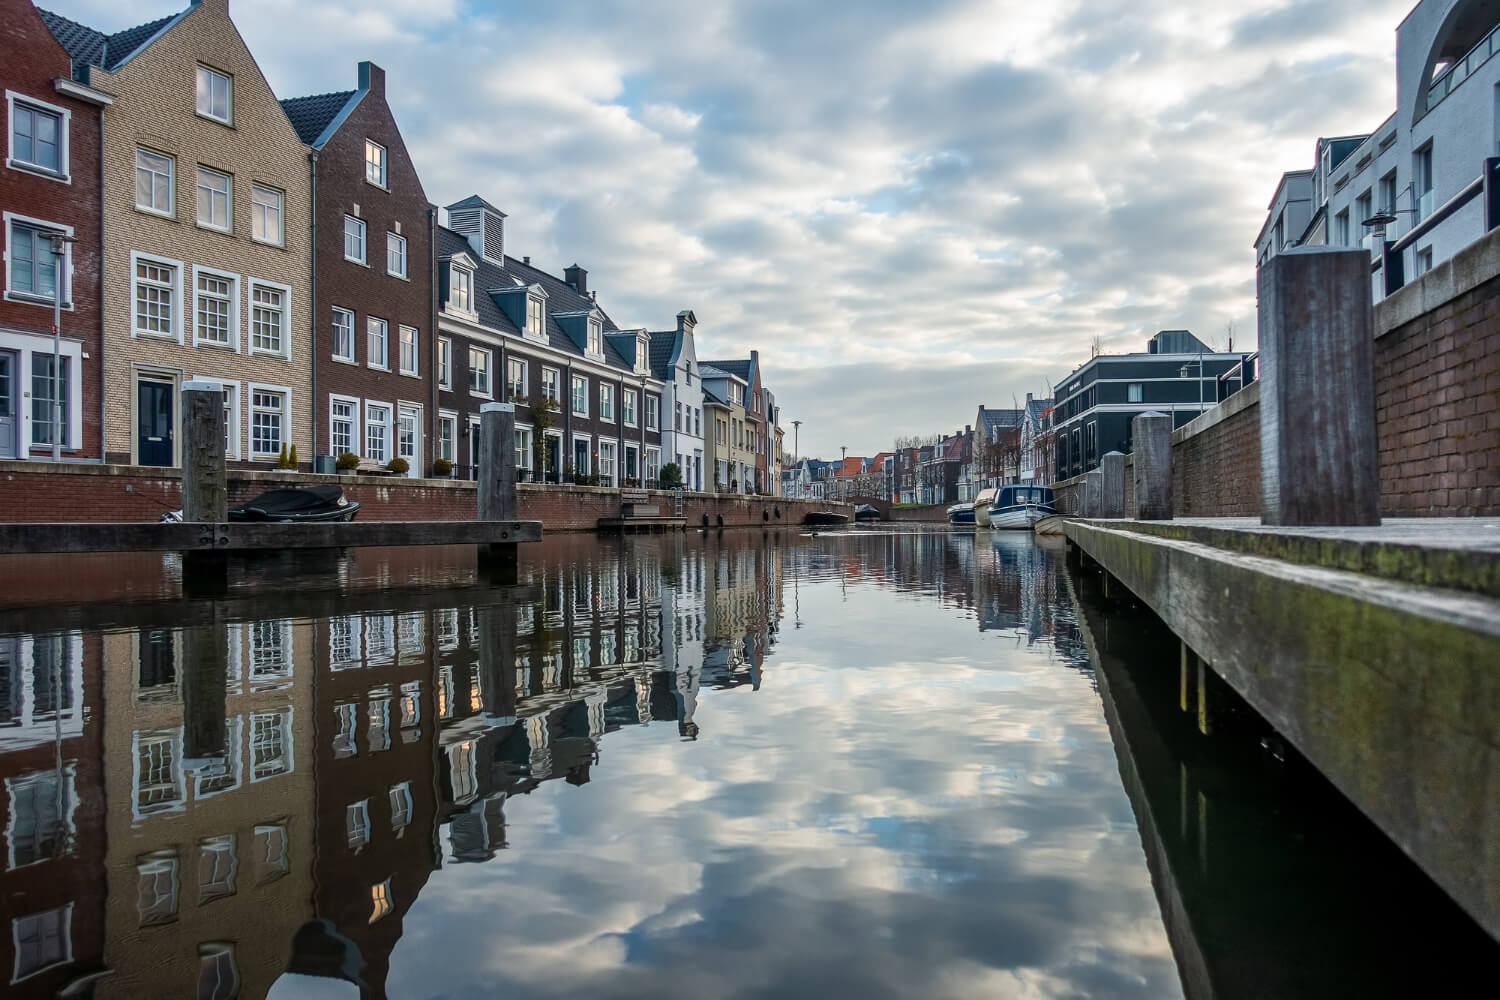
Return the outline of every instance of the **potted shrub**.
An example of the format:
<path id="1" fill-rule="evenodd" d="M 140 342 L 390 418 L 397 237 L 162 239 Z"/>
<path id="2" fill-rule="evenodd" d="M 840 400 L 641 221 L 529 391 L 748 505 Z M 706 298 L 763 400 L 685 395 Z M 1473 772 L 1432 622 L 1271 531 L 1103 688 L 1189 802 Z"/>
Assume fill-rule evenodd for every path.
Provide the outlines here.
<path id="1" fill-rule="evenodd" d="M 350 452 L 344 452 L 337 457 L 336 462 L 336 468 L 339 473 L 344 474 L 353 474 L 357 469 L 361 458 L 357 454 Z"/>
<path id="2" fill-rule="evenodd" d="M 398 475 L 404 475 L 408 473 L 410 467 L 409 463 L 406 459 L 399 457 L 395 457 L 386 466 L 387 470 Z"/>
<path id="3" fill-rule="evenodd" d="M 660 484 L 665 488 L 673 488 L 682 484 L 682 475 L 680 467 L 674 462 L 670 462 L 660 468 L 658 475 Z"/>
<path id="4" fill-rule="evenodd" d="M 452 473 L 452 462 L 445 458 L 440 457 L 433 460 L 432 471 L 434 478 L 450 478 Z"/>

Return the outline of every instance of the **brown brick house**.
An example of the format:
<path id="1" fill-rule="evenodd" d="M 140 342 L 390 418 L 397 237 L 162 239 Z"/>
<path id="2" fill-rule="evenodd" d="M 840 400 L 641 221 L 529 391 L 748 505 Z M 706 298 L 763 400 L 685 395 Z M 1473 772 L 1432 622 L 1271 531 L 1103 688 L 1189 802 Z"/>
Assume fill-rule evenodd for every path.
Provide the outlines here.
<path id="1" fill-rule="evenodd" d="M 437 367 L 439 415 L 436 443 L 438 454 L 451 455 L 459 475 L 474 475 L 480 407 L 486 402 L 517 400 L 517 460 L 522 480 L 557 482 L 585 477 L 607 487 L 654 481 L 661 466 L 661 380 L 651 372 L 649 334 L 644 330 L 621 331 L 600 307 L 588 286 L 588 272 L 574 264 L 559 278 L 504 253 L 504 213 L 476 195 L 447 207 L 449 223 L 437 231 L 439 330 Z M 535 404 L 546 397 L 558 404 L 545 427 Z"/>
<path id="2" fill-rule="evenodd" d="M 237 465 L 272 462 L 284 445 L 297 446 L 304 464 L 312 456 L 312 353 L 309 291 L 312 263 L 308 149 L 300 140 L 229 16 L 227 0 L 199 0 L 180 13 L 110 36 L 48 13 L 48 24 L 73 57 L 75 77 L 114 97 L 105 111 L 102 151 L 102 341 L 106 460 L 168 467 L 179 463 L 180 385 L 191 378 L 218 381 L 224 386 L 230 462 Z"/>
<path id="3" fill-rule="evenodd" d="M 435 306 L 431 259 L 436 210 L 428 201 L 385 96 L 385 71 L 369 62 L 361 62 L 357 90 L 285 100 L 281 103 L 302 140 L 314 149 L 316 222 L 313 376 L 316 400 L 312 418 L 317 454 L 336 456 L 349 451 L 382 465 L 399 456 L 407 460 L 411 477 L 425 476 L 433 457 L 429 438 L 436 410 L 433 391 Z"/>
<path id="4" fill-rule="evenodd" d="M 100 233 L 99 206 L 100 109 L 111 97 L 73 79 L 71 58 L 29 0 L 0 0 L 0 90 L 4 91 L 5 159 L 0 166 L 0 211 L 3 215 L 4 288 L 0 303 L 0 459 L 51 458 L 55 434 L 53 396 L 56 385 L 61 423 L 60 456 L 63 460 L 100 458 L 99 315 Z M 55 367 L 52 337 L 54 288 L 61 291 L 60 371 Z M 52 252 L 53 233 L 76 240 L 65 248 L 60 286 Z"/>

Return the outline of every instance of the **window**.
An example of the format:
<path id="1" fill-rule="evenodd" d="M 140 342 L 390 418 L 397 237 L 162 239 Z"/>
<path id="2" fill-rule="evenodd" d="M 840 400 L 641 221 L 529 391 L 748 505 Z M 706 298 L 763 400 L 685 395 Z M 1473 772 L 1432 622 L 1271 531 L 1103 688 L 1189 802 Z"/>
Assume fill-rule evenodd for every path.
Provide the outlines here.
<path id="1" fill-rule="evenodd" d="M 590 318 L 587 325 L 587 350 L 590 355 L 602 356 L 602 324 Z"/>
<path id="2" fill-rule="evenodd" d="M 197 1000 L 233 1000 L 240 994 L 240 983 L 234 956 L 234 944 L 221 942 L 199 944 L 200 962 L 196 993 Z"/>
<path id="3" fill-rule="evenodd" d="M 589 439 L 575 436 L 573 440 L 573 462 L 575 473 L 582 475 L 588 475 L 591 465 Z"/>
<path id="4" fill-rule="evenodd" d="M 560 390 L 559 371 L 553 368 L 543 367 L 542 372 L 542 393 L 544 398 L 560 405 Z"/>
<path id="5" fill-rule="evenodd" d="M 367 707 L 368 726 L 367 731 L 367 742 L 369 749 L 372 753 L 387 751 L 391 746 L 389 730 L 389 698 L 372 698 Z"/>
<path id="6" fill-rule="evenodd" d="M 508 397 L 513 400 L 517 398 L 526 396 L 527 382 L 527 365 L 526 361 L 510 357 L 507 361 L 507 389 Z"/>
<path id="7" fill-rule="evenodd" d="M 345 259 L 362 264 L 366 264 L 366 223 L 362 220 L 355 217 L 346 215 L 344 223 L 344 253 Z"/>
<path id="8" fill-rule="evenodd" d="M 1424 274 L 1433 269 L 1433 250 L 1430 246 L 1419 251 L 1416 255 L 1416 270 L 1417 274 Z"/>
<path id="9" fill-rule="evenodd" d="M 407 241 L 403 236 L 387 232 L 387 268 L 389 274 L 403 278 L 407 278 Z"/>
<path id="10" fill-rule="evenodd" d="M 637 427 L 637 391 L 630 389 L 624 389 L 622 395 L 622 419 L 626 426 Z"/>
<path id="11" fill-rule="evenodd" d="M 10 803 L 7 837 L 9 846 L 7 867 L 11 870 L 68 854 L 73 850 L 75 833 L 74 814 L 77 805 L 74 768 L 69 764 L 62 773 L 51 769 L 5 779 L 4 784 Z"/>
<path id="12" fill-rule="evenodd" d="M 255 240 L 281 246 L 284 240 L 283 212 L 284 196 L 281 191 L 254 183 L 252 187 L 252 236 Z"/>
<path id="13" fill-rule="evenodd" d="M 1414 155 L 1412 184 L 1416 213 L 1414 222 L 1429 217 L 1434 208 L 1433 147 L 1430 143 Z"/>
<path id="14" fill-rule="evenodd" d="M 453 462 L 455 453 L 456 425 L 456 415 L 440 415 L 438 423 L 437 457 Z"/>
<path id="15" fill-rule="evenodd" d="M 734 382 L 729 382 L 729 401 L 733 404 L 744 406 L 744 387 Z"/>
<path id="16" fill-rule="evenodd" d="M 252 455 L 259 457 L 277 457 L 286 439 L 288 392 L 251 387 L 251 431 Z"/>
<path id="17" fill-rule="evenodd" d="M 355 362 L 354 329 L 355 316 L 352 311 L 334 306 L 332 312 L 332 355 L 334 359 Z"/>
<path id="18" fill-rule="evenodd" d="M 166 850 L 139 858 L 137 864 L 137 888 L 139 921 L 142 927 L 168 922 L 177 914 L 179 861 L 174 851 Z"/>
<path id="19" fill-rule="evenodd" d="M 256 282 L 251 282 L 251 315 L 252 325 L 250 347 L 252 353 L 262 353 L 289 356 L 289 347 L 285 334 L 288 327 L 288 310 L 290 291 L 285 287 Z"/>
<path id="20" fill-rule="evenodd" d="M 537 337 L 543 336 L 545 332 L 545 321 L 543 300 L 528 295 L 527 306 L 526 334 Z"/>
<path id="21" fill-rule="evenodd" d="M 365 406 L 366 416 L 366 434 L 365 457 L 384 464 L 390 457 L 389 452 L 391 413 L 390 404 L 367 402 Z"/>
<path id="22" fill-rule="evenodd" d="M 134 330 L 139 335 L 174 337 L 177 332 L 175 309 L 177 284 L 179 272 L 177 265 L 138 257 L 135 262 L 134 295 Z"/>
<path id="23" fill-rule="evenodd" d="M 674 429 L 678 431 L 682 430 L 683 407 L 681 401 L 674 402 Z"/>
<path id="24" fill-rule="evenodd" d="M 197 68 L 196 91 L 196 109 L 198 114 L 214 119 L 227 124 L 231 122 L 232 90 L 230 77 L 200 64 Z"/>
<path id="25" fill-rule="evenodd" d="M 532 469 L 533 439 L 533 432 L 531 428 L 525 427 L 516 427 L 514 433 L 515 467 L 519 470 L 528 470 Z"/>
<path id="26" fill-rule="evenodd" d="M 491 395 L 491 361 L 492 355 L 489 350 L 469 347 L 469 390 L 471 394 L 486 396 Z"/>
<path id="27" fill-rule="evenodd" d="M 600 478 L 600 485 L 612 487 L 616 485 L 615 478 L 615 467 L 616 445 L 612 442 L 600 442 L 598 446 L 598 464 L 597 472 Z"/>
<path id="28" fill-rule="evenodd" d="M 1379 208 L 1381 212 L 1389 212 L 1393 214 L 1396 207 L 1397 197 L 1397 172 L 1393 170 L 1379 181 Z"/>
<path id="29" fill-rule="evenodd" d="M 67 131 L 69 115 L 64 109 L 23 100 L 10 96 L 10 165 L 19 165 L 37 169 L 61 176 L 68 174 L 67 155 Z"/>
<path id="30" fill-rule="evenodd" d="M 174 183 L 175 161 L 171 156 L 139 148 L 136 151 L 136 208 L 169 216 L 174 215 Z"/>
<path id="31" fill-rule="evenodd" d="M 452 341 L 448 338 L 438 338 L 438 380 L 440 388 L 452 390 Z"/>
<path id="32" fill-rule="evenodd" d="M 201 840 L 199 844 L 199 867 L 198 880 L 200 905 L 235 893 L 235 880 L 237 865 L 234 834 L 226 834 Z"/>
<path id="33" fill-rule="evenodd" d="M 357 445 L 355 430 L 359 423 L 359 401 L 351 398 L 331 397 L 330 404 L 330 446 L 334 456 L 355 452 Z"/>
<path id="34" fill-rule="evenodd" d="M 418 331 L 414 328 L 402 325 L 399 329 L 400 346 L 399 369 L 401 374 L 415 376 L 419 374 L 418 342 Z"/>
<path id="35" fill-rule="evenodd" d="M 48 969 L 71 961 L 71 903 L 58 908 L 27 916 L 12 918 L 12 935 L 15 948 L 15 961 L 12 979 L 12 984 Z"/>
<path id="36" fill-rule="evenodd" d="M 290 869 L 288 853 L 288 835 L 286 826 L 281 824 L 259 825 L 254 828 L 253 854 L 255 869 L 255 880 L 258 885 L 267 884 L 289 873 Z"/>
<path id="37" fill-rule="evenodd" d="M 195 272 L 196 282 L 195 322 L 194 343 L 227 347 L 235 347 L 234 322 L 236 314 L 236 279 L 231 275 L 207 271 L 199 267 Z"/>
<path id="38" fill-rule="evenodd" d="M 701 408 L 693 407 L 694 423 L 693 433 L 697 436 L 701 436 L 701 418 L 702 412 Z M 654 428 L 654 423 L 647 425 Z"/>
<path id="39" fill-rule="evenodd" d="M 646 395 L 645 404 L 646 430 L 658 430 L 660 402 L 660 397 L 651 395 Z"/>
<path id="40" fill-rule="evenodd" d="M 1127 402 L 1137 403 L 1142 401 L 1143 395 L 1143 384 L 1137 383 L 1132 383 L 1127 385 Z"/>
<path id="41" fill-rule="evenodd" d="M 386 156 L 387 152 L 384 147 L 368 139 L 365 144 L 366 181 L 383 188 L 387 186 Z"/>
<path id="42" fill-rule="evenodd" d="M 231 231 L 231 178 L 227 175 L 200 165 L 197 170 L 197 220 L 199 225 L 224 231 Z"/>
<path id="43" fill-rule="evenodd" d="M 411 822 L 413 814 L 413 799 L 410 789 L 410 781 L 399 784 L 389 788 L 389 800 L 391 816 L 392 830 L 399 835 Z"/>
<path id="44" fill-rule="evenodd" d="M 367 923 L 373 924 L 392 912 L 393 908 L 390 893 L 390 881 L 388 877 L 384 882 L 371 886 L 372 911 Z"/>
<path id="45" fill-rule="evenodd" d="M 614 422 L 614 386 L 601 384 L 599 388 L 599 420 Z"/>
<path id="46" fill-rule="evenodd" d="M 355 756 L 357 752 L 355 737 L 357 725 L 357 706 L 353 703 L 342 703 L 334 705 L 334 712 L 336 724 L 332 745 L 335 759 L 345 759 Z"/>
<path id="47" fill-rule="evenodd" d="M 274 712 L 259 712 L 251 714 L 251 781 L 258 781 L 288 773 L 292 770 L 291 762 L 290 709 Z"/>
<path id="48" fill-rule="evenodd" d="M 388 321 L 374 317 L 367 317 L 367 363 L 370 368 L 388 369 Z"/>
<path id="49" fill-rule="evenodd" d="M 1349 211 L 1346 207 L 1335 216 L 1333 239 L 1334 244 L 1340 246 L 1349 246 L 1351 233 Z"/>
<path id="50" fill-rule="evenodd" d="M 655 448 L 647 448 L 645 454 L 645 463 L 642 473 L 643 477 L 649 480 L 654 480 L 659 477 L 660 461 L 660 450 Z M 685 466 L 679 463 L 679 468 L 683 469 L 684 483 L 686 483 L 688 475 Z"/>
<path id="51" fill-rule="evenodd" d="M 1371 192 L 1367 190 L 1356 198 L 1355 205 L 1356 221 L 1361 224 L 1362 231 L 1367 233 L 1369 231 L 1363 227 L 1363 223 L 1373 216 L 1372 206 L 1373 201 Z"/>
<path id="52" fill-rule="evenodd" d="M 12 219 L 9 224 L 9 261 L 7 295 L 36 299 L 50 305 L 57 290 L 57 259 L 52 253 L 50 236 L 59 230 L 45 228 Z M 65 275 L 67 258 L 69 251 L 65 251 Z M 67 288 L 62 290 L 66 297 Z"/>
<path id="53" fill-rule="evenodd" d="M 368 810 L 368 799 L 346 805 L 346 832 L 347 842 L 350 850 L 356 853 L 370 842 L 370 824 Z"/>
<path id="54" fill-rule="evenodd" d="M 455 265 L 450 268 L 451 274 L 449 304 L 452 309 L 468 313 L 473 313 L 472 287 L 473 275 L 470 270 Z"/>
<path id="55" fill-rule="evenodd" d="M 584 416 L 588 416 L 588 382 L 586 377 L 580 376 L 573 376 L 571 386 L 571 407 L 574 414 Z"/>

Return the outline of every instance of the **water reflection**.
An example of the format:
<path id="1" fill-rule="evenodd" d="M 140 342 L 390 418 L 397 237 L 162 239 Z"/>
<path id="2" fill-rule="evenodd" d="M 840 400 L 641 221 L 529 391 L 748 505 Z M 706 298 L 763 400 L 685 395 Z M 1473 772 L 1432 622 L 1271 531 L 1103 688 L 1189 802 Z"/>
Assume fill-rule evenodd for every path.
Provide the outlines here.
<path id="1" fill-rule="evenodd" d="M 532 995 L 1169 996 L 1180 992 L 1181 934 L 1163 916 L 1141 841 L 1153 828 L 1121 769 L 1094 683 L 1098 644 L 1075 608 L 1062 554 L 1015 535 L 855 532 L 810 538 L 789 534 L 678 535 L 626 541 L 557 536 L 530 551 L 518 584 L 492 585 L 464 550 L 366 551 L 240 566 L 224 599 L 186 599 L 172 559 L 130 560 L 128 582 L 89 561 L 74 564 L 71 604 L 40 602 L 13 565 L 0 567 L 0 627 L 0 762 L 6 819 L 4 966 L 12 996 L 459 996 L 523 990 Z"/>

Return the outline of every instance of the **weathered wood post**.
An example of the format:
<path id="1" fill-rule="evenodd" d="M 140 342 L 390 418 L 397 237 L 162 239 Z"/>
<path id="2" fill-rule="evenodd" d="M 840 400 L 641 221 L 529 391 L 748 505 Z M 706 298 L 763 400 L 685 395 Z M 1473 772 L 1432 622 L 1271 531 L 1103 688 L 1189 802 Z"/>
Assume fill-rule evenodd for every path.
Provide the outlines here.
<path id="1" fill-rule="evenodd" d="M 182 693 L 184 726 L 184 757 L 196 767 L 211 768 L 215 762 L 223 762 L 228 752 L 226 706 L 227 684 L 227 633 L 221 624 L 190 626 L 182 631 L 183 653 Z"/>
<path id="2" fill-rule="evenodd" d="M 517 608 L 508 594 L 499 604 L 492 607 L 482 607 L 477 610 L 480 632 L 480 658 L 477 667 L 481 675 L 486 721 L 492 725 L 505 725 L 514 722 L 517 714 L 516 659 Z"/>
<path id="3" fill-rule="evenodd" d="M 1134 444 L 1134 486 L 1138 520 L 1169 520 L 1173 518 L 1172 459 L 1172 416 L 1156 411 L 1136 415 L 1132 422 L 1132 436 Z"/>
<path id="4" fill-rule="evenodd" d="M 188 381 L 183 384 L 181 412 L 182 470 L 182 517 L 185 522 L 218 525 L 227 522 L 228 497 L 225 447 L 226 437 L 222 385 L 209 381 Z M 189 596 L 221 596 L 227 589 L 227 555 L 214 551 L 190 551 L 183 554 L 183 589 Z M 212 538 L 215 532 L 206 528 L 206 536 Z"/>
<path id="5" fill-rule="evenodd" d="M 1374 525 L 1381 521 L 1373 359 L 1373 326 L 1368 253 L 1360 249 L 1336 249 L 1317 246 L 1294 248 L 1270 259 L 1258 272 L 1258 323 L 1261 370 L 1260 417 L 1262 488 L 1262 523 L 1270 525 Z"/>
<path id="6" fill-rule="evenodd" d="M 479 483 L 477 521 L 515 521 L 517 517 L 515 455 L 515 409 L 513 403 L 490 402 L 481 407 Z M 480 562 L 499 572 L 501 582 L 514 582 L 518 559 L 517 544 L 513 542 L 498 542 L 481 546 Z"/>
<path id="7" fill-rule="evenodd" d="M 1110 451 L 1101 458 L 1102 488 L 1101 508 L 1098 517 L 1113 519 L 1123 518 L 1125 514 L 1125 456 L 1117 451 Z"/>
<path id="8" fill-rule="evenodd" d="M 1104 512 L 1104 474 L 1101 468 L 1096 468 L 1085 474 L 1087 505 L 1084 516 L 1091 518 L 1098 518 L 1107 516 Z"/>

